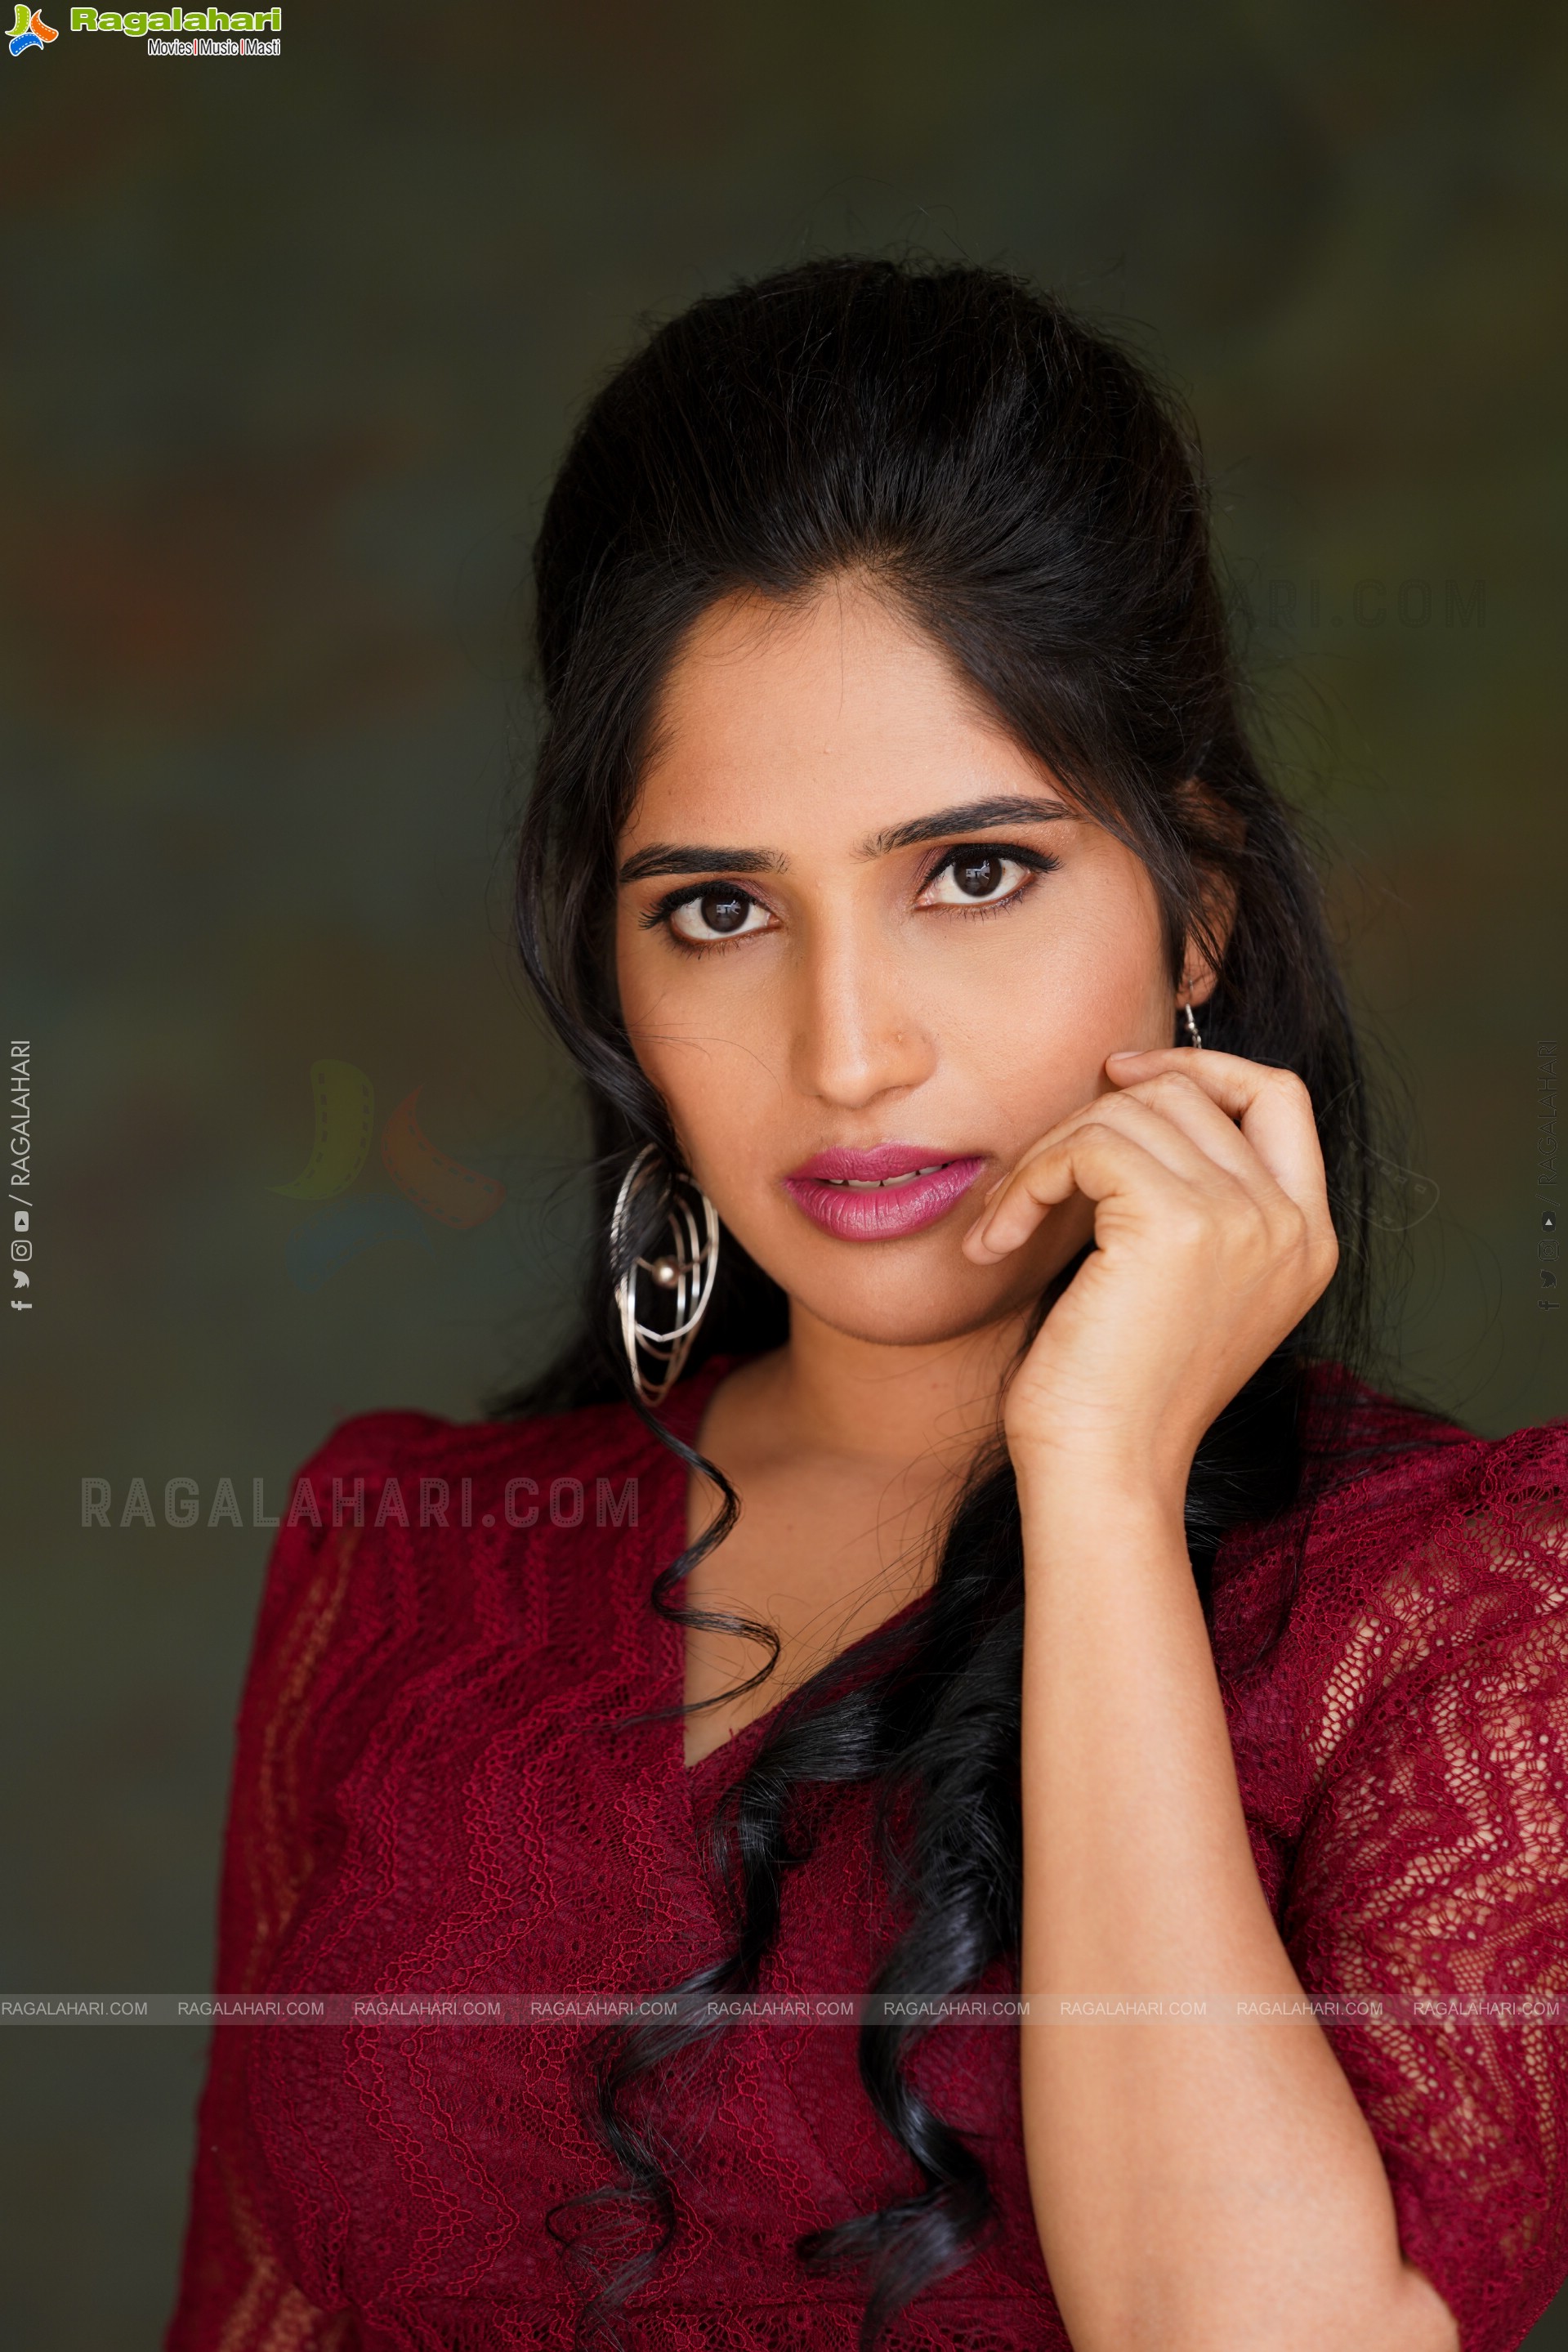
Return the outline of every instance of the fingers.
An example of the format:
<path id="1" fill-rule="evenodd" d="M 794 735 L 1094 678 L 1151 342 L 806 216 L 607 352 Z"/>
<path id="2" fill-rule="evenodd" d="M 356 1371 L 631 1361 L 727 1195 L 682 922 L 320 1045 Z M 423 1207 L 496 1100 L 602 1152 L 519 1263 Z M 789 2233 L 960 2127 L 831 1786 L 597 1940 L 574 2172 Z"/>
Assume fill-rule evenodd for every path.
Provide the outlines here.
<path id="1" fill-rule="evenodd" d="M 1077 1192 L 1099 1204 L 1119 1198 L 1163 1196 L 1161 1217 L 1166 1223 L 1193 1211 L 1204 1184 L 1193 1166 L 1176 1170 L 1166 1163 L 1173 1143 L 1194 1163 L 1204 1158 L 1151 1113 L 1145 1113 L 1152 1128 L 1165 1126 L 1165 1156 L 1155 1153 L 1139 1138 L 1126 1132 L 1126 1111 L 1144 1108 L 1106 1097 L 1113 1118 L 1095 1118 L 1091 1107 L 1045 1141 L 1018 1168 L 963 1240 L 963 1253 L 977 1264 L 990 1265 L 1018 1248 L 1035 1231 L 1050 1210 Z M 1229 1181 L 1204 1162 L 1217 1182 Z"/>
<path id="2" fill-rule="evenodd" d="M 990 1264 L 1022 1244 L 1052 1208 L 1076 1190 L 1099 1200 L 1095 1181 L 1112 1171 L 1103 1148 L 1086 1154 L 1082 1139 L 1088 1128 L 1124 1137 L 1141 1150 L 1145 1182 L 1157 1171 L 1218 1207 L 1234 1188 L 1281 1231 L 1304 1224 L 1319 1255 L 1338 1255 L 1326 1201 L 1322 1155 L 1308 1091 L 1293 1075 L 1216 1052 L 1196 1057 L 1189 1049 L 1175 1048 L 1113 1058 L 1105 1066 L 1119 1089 L 1086 1103 L 1038 1144 L 998 1187 L 964 1238 L 963 1252 L 976 1264 Z M 1121 1161 L 1131 1176 L 1138 1163 Z"/>
<path id="3" fill-rule="evenodd" d="M 1260 1198 L 1274 1198 L 1281 1189 L 1237 1124 L 1207 1089 L 1194 1084 L 1179 1067 L 1121 1083 L 1114 1093 L 1100 1096 L 1083 1108 L 1086 1115 L 1124 1118 L 1150 1150 L 1173 1171 L 1200 1181 L 1220 1171 Z"/>
<path id="4" fill-rule="evenodd" d="M 1322 1160 L 1309 1091 L 1297 1075 L 1210 1048 L 1196 1053 L 1188 1046 L 1109 1056 L 1107 1074 L 1119 1087 L 1141 1084 L 1169 1072 L 1176 1072 L 1207 1096 L 1234 1122 L 1260 1161 L 1281 1190 L 1303 1206 L 1321 1195 L 1323 1186 Z"/>

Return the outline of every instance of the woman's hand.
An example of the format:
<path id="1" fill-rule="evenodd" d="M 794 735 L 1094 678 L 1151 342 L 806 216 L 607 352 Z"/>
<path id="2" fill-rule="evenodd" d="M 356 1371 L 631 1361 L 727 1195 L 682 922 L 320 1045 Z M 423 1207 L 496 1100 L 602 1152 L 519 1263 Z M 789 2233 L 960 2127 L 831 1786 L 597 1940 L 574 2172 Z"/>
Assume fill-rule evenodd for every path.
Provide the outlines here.
<path id="1" fill-rule="evenodd" d="M 1323 1165 L 1308 1090 L 1294 1074 L 1214 1050 L 1177 1047 L 1111 1056 L 1104 1067 L 1116 1091 L 1097 1096 L 1035 1144 L 992 1195 L 962 1244 L 976 1264 L 993 1264 L 1023 1244 L 1047 1215 L 1077 1191 L 1094 1202 L 1094 1248 L 1051 1310 L 1008 1391 L 1003 1420 L 1016 1470 L 1103 1479 L 1180 1504 L 1196 1446 L 1212 1421 L 1325 1289 L 1339 1259 L 1326 1200 Z"/>

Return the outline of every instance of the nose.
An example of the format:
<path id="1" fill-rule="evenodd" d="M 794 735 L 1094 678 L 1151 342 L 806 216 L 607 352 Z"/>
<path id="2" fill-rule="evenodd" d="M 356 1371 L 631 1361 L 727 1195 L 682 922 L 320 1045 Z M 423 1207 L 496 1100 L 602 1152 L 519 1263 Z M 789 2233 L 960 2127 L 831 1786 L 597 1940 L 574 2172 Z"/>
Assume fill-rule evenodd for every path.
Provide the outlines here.
<path id="1" fill-rule="evenodd" d="M 842 1109 L 862 1109 L 885 1096 L 903 1094 L 921 1085 L 936 1065 L 935 1043 L 907 985 L 908 977 L 886 940 L 846 920 L 818 929 L 803 952 L 798 972 L 790 1074 L 800 1091 Z"/>

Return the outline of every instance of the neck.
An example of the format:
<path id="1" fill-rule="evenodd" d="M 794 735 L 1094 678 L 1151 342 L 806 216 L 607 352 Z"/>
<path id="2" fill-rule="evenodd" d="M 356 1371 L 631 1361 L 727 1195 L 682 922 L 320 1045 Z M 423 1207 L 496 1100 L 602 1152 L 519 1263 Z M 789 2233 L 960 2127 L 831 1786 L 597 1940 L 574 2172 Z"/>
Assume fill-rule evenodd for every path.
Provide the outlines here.
<path id="1" fill-rule="evenodd" d="M 891 1465 L 968 1453 L 998 1424 L 1001 1386 L 1024 1334 L 1029 1316 L 1024 1311 L 949 1339 L 910 1346 L 883 1344 L 836 1330 L 794 1301 L 789 1342 L 754 1368 L 756 1402 L 765 1402 L 768 1420 L 780 1446 L 791 1451 L 851 1455 Z"/>

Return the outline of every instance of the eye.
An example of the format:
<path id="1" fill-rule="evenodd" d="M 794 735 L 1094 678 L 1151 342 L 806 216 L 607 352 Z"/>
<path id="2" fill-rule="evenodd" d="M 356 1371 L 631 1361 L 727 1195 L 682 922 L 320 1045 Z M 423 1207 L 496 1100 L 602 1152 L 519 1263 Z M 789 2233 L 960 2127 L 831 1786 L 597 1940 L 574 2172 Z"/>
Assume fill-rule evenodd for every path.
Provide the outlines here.
<path id="1" fill-rule="evenodd" d="M 982 902 L 996 906 L 1018 896 L 1031 884 L 1034 874 L 1054 869 L 1060 861 L 1045 855 L 1010 845 L 966 845 L 948 852 L 928 880 L 917 903 L 923 906 L 974 907 Z"/>
<path id="2" fill-rule="evenodd" d="M 768 909 L 748 894 L 729 884 L 717 882 L 668 904 L 661 912 L 675 937 L 688 945 L 709 945 L 767 929 L 769 921 Z"/>

